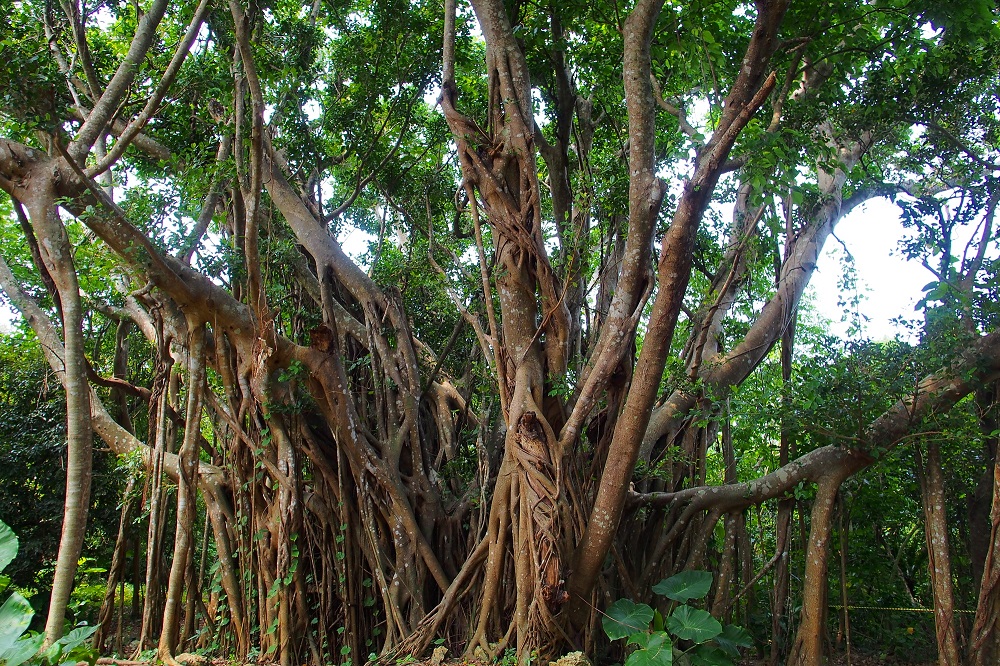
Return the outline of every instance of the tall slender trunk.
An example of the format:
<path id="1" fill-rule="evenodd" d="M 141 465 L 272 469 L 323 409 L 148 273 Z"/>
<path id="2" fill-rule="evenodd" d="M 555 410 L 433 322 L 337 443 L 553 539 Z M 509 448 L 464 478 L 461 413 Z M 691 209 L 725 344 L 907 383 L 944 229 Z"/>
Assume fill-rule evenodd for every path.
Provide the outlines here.
<path id="1" fill-rule="evenodd" d="M 53 191 L 37 192 L 27 206 L 32 224 L 39 239 L 42 259 L 55 284 L 61 302 L 65 354 L 63 380 L 66 397 L 67 419 L 67 444 L 66 489 L 62 530 L 45 630 L 45 644 L 50 645 L 62 636 L 66 611 L 82 548 L 90 500 L 92 469 L 92 432 L 90 420 L 90 390 L 86 373 L 87 363 L 84 352 L 83 311 L 71 245 L 66 231 L 58 215 Z"/>
<path id="2" fill-rule="evenodd" d="M 785 633 L 784 619 L 788 599 L 790 578 L 789 561 L 791 526 L 794 499 L 781 499 L 778 503 L 776 523 L 776 565 L 773 588 L 771 646 L 769 661 L 770 666 L 777 666 L 785 646 Z M 782 411 L 779 448 L 779 467 L 787 465 L 793 454 L 793 444 L 791 430 L 786 413 L 790 405 L 790 383 L 792 375 L 792 362 L 794 349 L 796 310 L 790 323 L 781 335 Z M 786 223 L 786 234 L 791 238 L 791 227 L 789 219 Z M 791 243 L 785 249 L 786 259 L 790 253 Z M 776 278 L 780 281 L 780 266 Z"/>
<path id="3" fill-rule="evenodd" d="M 163 562 L 161 550 L 165 523 L 164 495 L 163 488 L 164 460 L 168 446 L 168 440 L 173 440 L 173 429 L 167 418 L 174 373 L 170 356 L 166 354 L 164 367 L 160 367 L 153 393 L 154 398 L 150 402 L 151 411 L 155 407 L 155 419 L 151 418 L 150 437 L 155 445 L 151 456 L 152 462 L 147 484 L 145 501 L 148 505 L 149 516 L 146 547 L 145 592 L 142 608 L 142 619 L 137 653 L 152 643 L 151 636 L 160 614 L 160 569 Z M 169 349 L 169 343 L 160 327 L 161 349 Z"/>
<path id="4" fill-rule="evenodd" d="M 115 609 L 116 589 L 124 580 L 127 557 L 128 534 L 132 519 L 134 478 L 129 478 L 123 494 L 124 498 L 120 516 L 119 530 L 114 549 L 104 597 L 99 615 L 98 628 L 94 635 L 93 642 L 95 648 L 99 653 L 103 651 L 105 642 L 110 633 Z M 120 604 L 124 607 L 124 595 L 120 600 Z"/>
<path id="5" fill-rule="evenodd" d="M 849 458 L 842 461 L 818 480 L 816 493 L 811 514 L 809 537 L 805 555 L 806 559 L 800 624 L 787 662 L 789 666 L 821 666 L 824 660 L 824 641 L 826 633 L 826 622 L 829 544 L 832 532 L 832 519 L 840 486 L 850 476 L 866 464 L 859 460 Z"/>
<path id="6" fill-rule="evenodd" d="M 928 557 L 928 571 L 932 585 L 938 659 L 939 666 L 959 666 L 960 656 L 954 622 L 954 605 L 945 496 L 945 489 L 938 442 L 931 440 L 927 447 L 927 461 L 923 462 L 919 446 L 915 450 L 917 475 L 920 487 L 925 521 L 925 533 Z"/>
<path id="7" fill-rule="evenodd" d="M 189 321 L 187 406 L 184 436 L 182 446 L 179 452 L 179 477 L 178 482 L 176 528 L 173 555 L 163 616 L 163 626 L 158 646 L 159 657 L 167 664 L 174 664 L 173 656 L 178 636 L 179 614 L 187 570 L 190 563 L 189 552 L 192 546 L 194 521 L 196 513 L 197 474 L 201 433 L 201 419 L 205 373 L 205 325 Z"/>
<path id="8" fill-rule="evenodd" d="M 838 646 L 842 637 L 845 643 L 847 666 L 852 666 L 852 645 L 847 578 L 847 556 L 849 537 L 849 516 L 845 522 L 845 515 L 849 510 L 843 496 L 840 494 L 838 511 L 839 529 L 840 588 L 842 610 L 840 635 L 838 637 Z"/>

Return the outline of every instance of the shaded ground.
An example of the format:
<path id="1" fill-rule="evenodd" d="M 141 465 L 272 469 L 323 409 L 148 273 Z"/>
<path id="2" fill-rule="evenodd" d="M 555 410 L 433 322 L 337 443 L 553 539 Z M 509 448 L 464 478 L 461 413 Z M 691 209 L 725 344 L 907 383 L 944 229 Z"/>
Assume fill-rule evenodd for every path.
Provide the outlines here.
<path id="1" fill-rule="evenodd" d="M 921 661 L 917 662 L 901 660 L 893 657 L 883 658 L 878 656 L 853 653 L 849 660 L 846 654 L 831 655 L 827 666 L 936 666 L 936 662 Z M 396 664 L 408 666 L 489 666 L 488 662 L 460 659 L 444 659 L 431 657 L 423 660 L 398 660 Z M 222 658 L 209 659 L 196 655 L 186 653 L 178 656 L 178 660 L 186 666 L 233 666 L 234 662 L 230 659 Z M 153 662 L 123 660 L 108 658 L 100 658 L 97 663 L 103 666 L 154 666 Z M 584 666 L 585 662 L 579 659 L 569 659 L 565 657 L 557 662 L 550 662 L 549 666 Z M 767 661 L 753 658 L 747 658 L 740 662 L 739 666 L 767 666 Z M 243 666 L 276 666 L 265 662 L 254 662 Z"/>

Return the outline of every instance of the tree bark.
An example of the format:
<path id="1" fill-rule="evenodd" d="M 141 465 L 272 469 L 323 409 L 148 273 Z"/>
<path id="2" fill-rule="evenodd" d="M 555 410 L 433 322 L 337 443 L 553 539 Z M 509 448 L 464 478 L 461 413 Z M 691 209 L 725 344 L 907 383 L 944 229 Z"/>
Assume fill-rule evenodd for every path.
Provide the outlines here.
<path id="1" fill-rule="evenodd" d="M 205 324 L 189 320 L 187 383 L 187 401 L 184 436 L 179 455 L 179 472 L 177 496 L 177 512 L 173 554 L 163 615 L 163 625 L 159 640 L 158 652 L 159 658 L 168 664 L 175 664 L 174 656 L 179 628 L 179 619 L 185 580 L 190 562 L 189 552 L 192 548 L 194 522 L 197 510 L 196 502 L 197 480 L 201 432 L 201 419 L 205 378 L 204 354 L 205 348 Z"/>
<path id="2" fill-rule="evenodd" d="M 765 78 L 777 31 L 788 4 L 778 0 L 759 3 L 755 29 L 744 58 L 744 66 L 732 86 L 719 127 L 699 156 L 695 172 L 686 187 L 663 240 L 658 269 L 658 291 L 648 325 L 648 329 L 621 416 L 616 423 L 604 469 L 587 525 L 574 559 L 573 571 L 569 583 L 571 621 L 581 626 L 599 571 L 610 549 L 619 524 L 631 478 L 646 431 L 690 275 L 697 228 L 721 174 L 721 168 L 739 134 L 772 90 L 775 80 L 773 74 Z M 653 173 L 653 97 L 650 79 L 650 40 L 662 2 L 640 2 L 626 21 L 625 83 L 630 125 L 630 221 L 656 217 L 665 191 L 663 183 Z"/>
<path id="3" fill-rule="evenodd" d="M 926 542 L 928 557 L 928 571 L 932 587 L 939 666 L 959 666 L 961 661 L 954 621 L 954 605 L 946 507 L 946 495 L 938 442 L 932 438 L 927 445 L 927 460 L 923 462 L 919 446 L 915 450 L 916 468 L 924 513 Z"/>
<path id="4" fill-rule="evenodd" d="M 45 644 L 50 645 L 62 636 L 66 610 L 82 548 L 90 500 L 92 465 L 92 431 L 90 421 L 90 396 L 83 336 L 83 312 L 78 281 L 69 238 L 59 217 L 55 201 L 57 194 L 55 173 L 46 177 L 39 173 L 39 177 L 25 182 L 26 189 L 18 193 L 20 202 L 24 203 L 39 243 L 41 258 L 58 291 L 62 317 L 64 361 L 63 383 L 66 390 L 67 418 L 67 432 L 66 493 L 61 537 L 45 629 Z"/>

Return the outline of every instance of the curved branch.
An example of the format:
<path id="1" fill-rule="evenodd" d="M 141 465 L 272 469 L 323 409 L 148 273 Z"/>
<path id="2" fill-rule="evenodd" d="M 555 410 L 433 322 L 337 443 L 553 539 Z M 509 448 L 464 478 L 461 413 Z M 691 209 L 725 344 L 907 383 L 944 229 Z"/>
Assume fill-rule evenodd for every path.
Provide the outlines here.
<path id="1" fill-rule="evenodd" d="M 111 121 L 120 103 L 134 80 L 147 53 L 152 45 L 156 30 L 169 4 L 169 0 L 155 0 L 139 21 L 134 37 L 125 58 L 121 63 L 112 79 L 84 123 L 70 147 L 69 152 L 75 159 L 80 160 L 86 155 Z"/>
<path id="2" fill-rule="evenodd" d="M 630 493 L 629 506 L 665 507 L 677 503 L 686 504 L 682 519 L 709 509 L 725 513 L 740 510 L 769 500 L 783 497 L 803 481 L 819 482 L 824 477 L 842 475 L 846 469 L 850 475 L 881 460 L 898 445 L 910 437 L 926 417 L 948 411 L 961 399 L 979 387 L 990 383 L 1000 377 L 1000 328 L 978 339 L 949 366 L 923 379 L 911 395 L 898 401 L 865 429 L 863 438 L 849 447 L 829 445 L 817 449 L 760 478 L 751 481 L 719 486 L 704 486 L 663 493 Z"/>

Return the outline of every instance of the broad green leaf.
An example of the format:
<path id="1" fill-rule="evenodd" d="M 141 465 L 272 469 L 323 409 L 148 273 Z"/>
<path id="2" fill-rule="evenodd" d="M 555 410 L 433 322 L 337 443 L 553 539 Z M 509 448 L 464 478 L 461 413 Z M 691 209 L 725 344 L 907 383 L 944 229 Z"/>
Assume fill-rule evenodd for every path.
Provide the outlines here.
<path id="1" fill-rule="evenodd" d="M 655 632 L 651 634 L 647 634 L 649 638 L 645 646 L 633 652 L 625 662 L 625 666 L 672 666 L 673 660 L 672 643 L 665 632 Z"/>
<path id="2" fill-rule="evenodd" d="M 736 658 L 740 657 L 738 647 L 751 647 L 753 643 L 751 636 L 744 628 L 731 624 L 725 626 L 721 634 L 714 639 L 723 651 L 731 657 Z"/>
<path id="3" fill-rule="evenodd" d="M 647 630 L 653 617 L 653 609 L 645 604 L 637 604 L 627 599 L 619 599 L 608 608 L 602 623 L 605 632 L 612 641 L 629 636 L 639 631 Z"/>
<path id="4" fill-rule="evenodd" d="M 703 643 L 721 634 L 723 630 L 721 623 L 704 610 L 696 609 L 686 605 L 681 605 L 666 619 L 667 629 L 679 638 L 693 641 L 697 643 Z"/>
<path id="5" fill-rule="evenodd" d="M 50 645 L 47 649 L 42 652 L 42 659 L 49 664 L 58 664 L 63 661 L 61 657 L 63 653 L 63 645 L 57 641 L 57 642 Z"/>
<path id="6" fill-rule="evenodd" d="M 688 653 L 689 658 L 692 666 L 732 666 L 733 662 L 722 650 L 715 646 L 703 645 L 699 645 Z"/>
<path id="7" fill-rule="evenodd" d="M 19 639 L 5 652 L 0 653 L 0 660 L 4 661 L 6 666 L 18 666 L 33 657 L 41 647 L 44 640 L 44 634 L 39 633 L 29 636 L 23 636 Z"/>
<path id="8" fill-rule="evenodd" d="M 710 572 L 702 571 L 686 571 L 663 580 L 652 588 L 653 592 L 682 603 L 692 599 L 699 599 L 707 595 L 711 587 L 713 576 Z"/>
<path id="9" fill-rule="evenodd" d="M 57 641 L 62 645 L 65 652 L 69 652 L 85 641 L 96 632 L 98 626 L 79 626 L 68 633 Z"/>
<path id="10" fill-rule="evenodd" d="M 12 529 L 0 520 L 0 572 L 14 559 L 18 551 L 18 540 Z"/>
<path id="11" fill-rule="evenodd" d="M 627 644 L 634 644 L 644 648 L 657 644 L 656 641 L 663 637 L 669 638 L 665 632 L 661 630 L 654 630 L 652 631 L 643 631 L 633 634 L 628 637 Z"/>
<path id="12" fill-rule="evenodd" d="M 13 647 L 18 638 L 26 631 L 34 614 L 33 610 L 29 602 L 19 593 L 14 592 L 0 608 L 0 655 L 4 654 Z"/>

